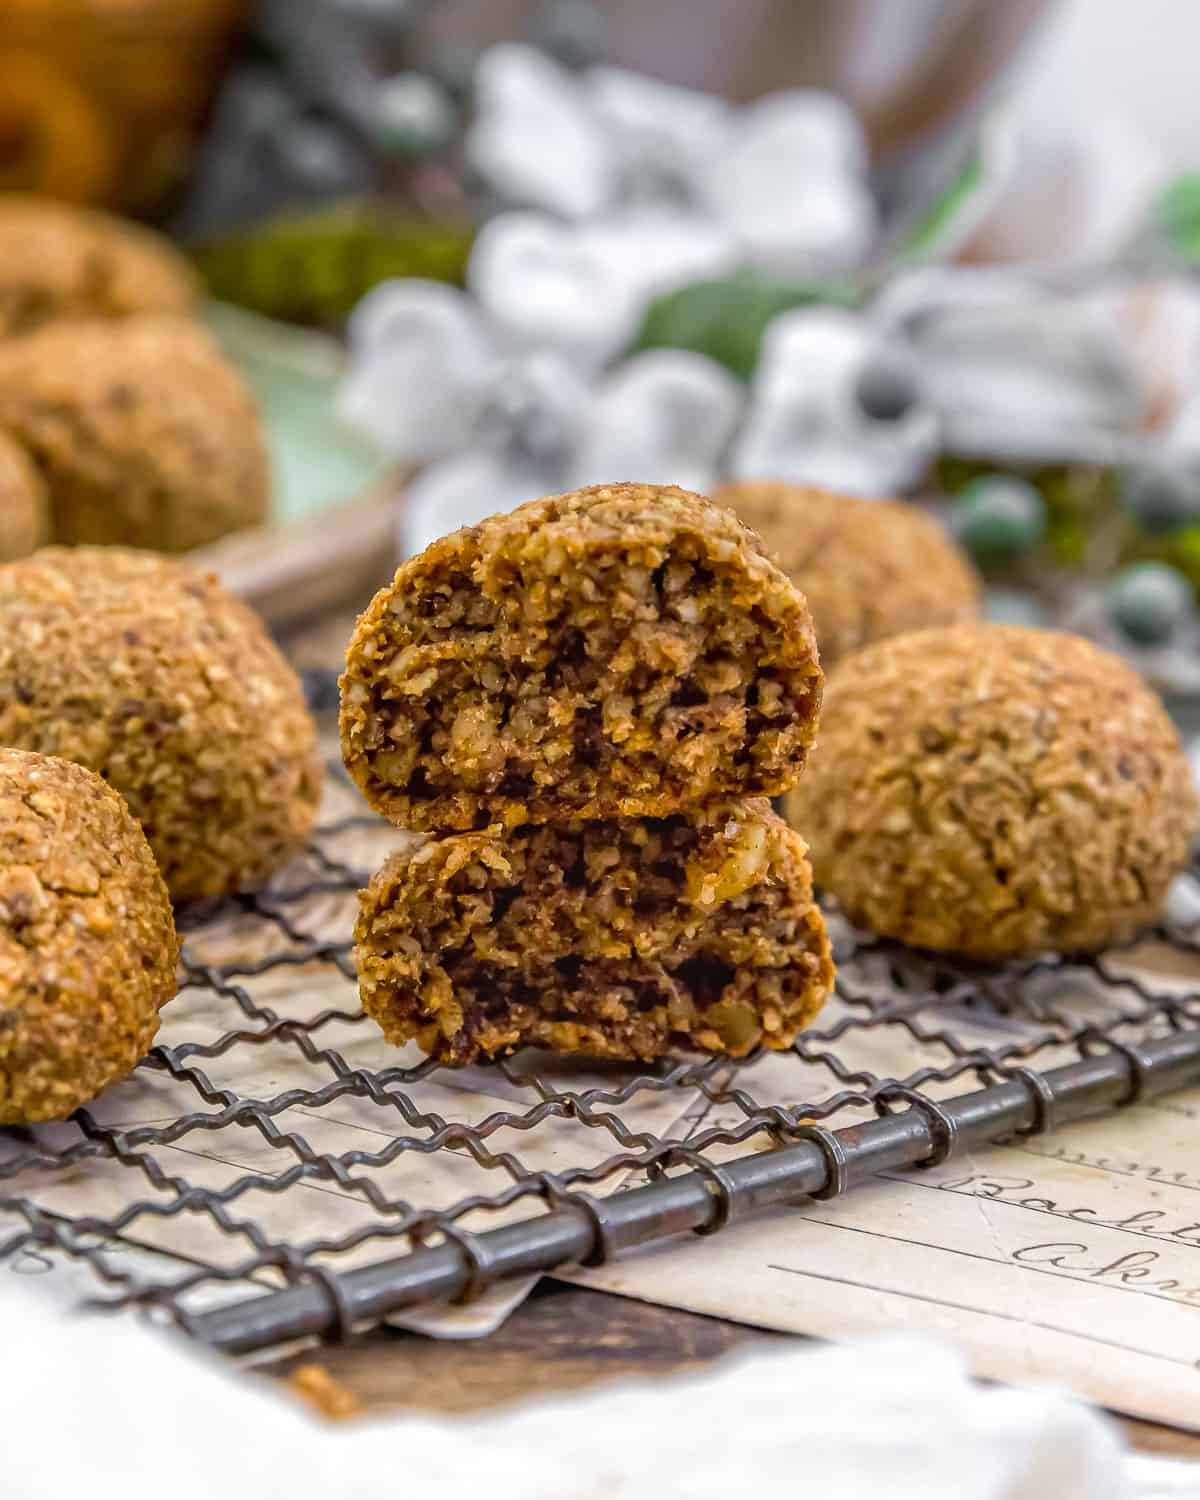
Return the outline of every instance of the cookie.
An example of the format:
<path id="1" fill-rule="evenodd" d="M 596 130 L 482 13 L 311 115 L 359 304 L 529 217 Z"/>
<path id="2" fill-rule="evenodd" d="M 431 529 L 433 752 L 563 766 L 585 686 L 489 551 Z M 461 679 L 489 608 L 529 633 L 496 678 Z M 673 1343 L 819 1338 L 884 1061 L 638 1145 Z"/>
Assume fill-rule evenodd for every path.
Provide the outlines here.
<path id="1" fill-rule="evenodd" d="M 159 1025 L 159 1007 L 175 994 L 178 946 L 168 894 L 146 840 L 123 800 L 93 773 L 66 761 L 0 748 L 0 1126 L 64 1118 L 128 1072 L 148 1052 Z"/>
<path id="2" fill-rule="evenodd" d="M 0 430 L 0 562 L 26 556 L 45 540 L 48 526 L 48 502 L 44 484 L 37 470 L 20 444 Z"/>
<path id="3" fill-rule="evenodd" d="M 202 328 L 184 319 L 142 316 L 118 322 L 56 322 L 24 338 L 0 342 L 0 423 L 25 449 L 43 476 L 49 494 L 53 540 L 65 544 L 115 544 L 175 553 L 205 545 L 232 531 L 263 522 L 269 510 L 270 473 L 258 409 L 245 383 Z"/>
<path id="4" fill-rule="evenodd" d="M 789 817 L 811 843 L 815 875 L 856 923 L 907 944 L 986 960 L 1052 951 L 1083 952 L 1128 938 L 1160 915 L 1168 885 L 1184 864 L 1197 823 L 1196 793 L 1179 737 L 1158 697 L 1123 660 L 1076 636 L 1026 628 L 976 623 L 910 633 L 848 656 L 829 676 L 819 747 L 788 803 Z"/>
<path id="5" fill-rule="evenodd" d="M 390 859 L 361 895 L 355 950 L 363 1005 L 393 1043 L 417 1043 L 436 1058 L 456 1063 L 476 1062 L 527 1043 L 599 1057 L 648 1060 L 682 1047 L 741 1056 L 758 1046 L 785 1049 L 821 1006 L 834 977 L 823 919 L 814 901 L 805 844 L 759 799 L 746 799 L 657 819 L 594 820 L 417 839 Z"/>
<path id="6" fill-rule="evenodd" d="M 713 497 L 760 535 L 768 551 L 806 598 L 812 615 L 822 662 L 826 668 L 854 649 L 911 630 L 975 619 L 980 611 L 980 583 L 970 563 L 936 519 L 912 504 L 893 500 L 868 500 L 786 482 L 742 481 L 724 485 Z"/>
<path id="7" fill-rule="evenodd" d="M 0 194 L 0 338 L 24 334 L 55 320 L 84 318 L 117 319 L 140 313 L 189 314 L 198 302 L 198 280 L 186 261 L 163 237 L 143 227 L 98 211 L 41 197 Z"/>
<path id="8" fill-rule="evenodd" d="M 809 613 L 801 596 L 734 517 L 698 495 L 672 488 L 622 483 L 539 500 L 443 539 L 403 565 L 358 621 L 341 681 L 343 758 L 372 805 L 395 823 L 418 830 L 461 830 L 577 817 L 654 816 L 725 797 L 780 794 L 799 776 L 816 728 L 822 681 Z"/>
<path id="9" fill-rule="evenodd" d="M 0 566 L 0 743 L 63 757 L 96 771 L 123 795 L 144 827 L 174 900 L 211 896 L 261 882 L 304 845 L 312 828 L 322 787 L 322 761 L 300 683 L 254 613 L 222 588 L 215 578 L 176 560 L 115 548 L 44 549 L 30 558 Z"/>

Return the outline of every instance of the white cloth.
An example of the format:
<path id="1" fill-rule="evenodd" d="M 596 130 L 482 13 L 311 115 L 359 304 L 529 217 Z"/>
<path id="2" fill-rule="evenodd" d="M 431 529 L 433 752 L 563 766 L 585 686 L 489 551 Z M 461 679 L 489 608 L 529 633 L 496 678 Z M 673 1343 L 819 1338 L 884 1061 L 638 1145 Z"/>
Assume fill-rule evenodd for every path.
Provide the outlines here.
<path id="1" fill-rule="evenodd" d="M 0 1275 L 0 1321 L 10 1355 L 0 1368 L 3 1453 L 0 1488 L 7 1500 L 58 1500 L 63 1495 L 184 1500 L 294 1500 L 295 1494 L 336 1495 L 339 1500 L 386 1500 L 419 1488 L 444 1500 L 663 1500 L 726 1500 L 741 1494 L 763 1500 L 817 1493 L 824 1500 L 1119 1500 L 1189 1493 L 1172 1482 L 1190 1477 L 1184 1468 L 1141 1464 L 1139 1475 L 1156 1487 L 1135 1488 L 1115 1434 L 1100 1416 L 1054 1393 L 987 1388 L 971 1383 L 957 1354 L 932 1341 L 904 1335 L 841 1348 L 802 1349 L 720 1366 L 698 1377 L 605 1387 L 472 1420 L 407 1416 L 350 1428 L 325 1425 L 253 1374 L 239 1373 L 129 1319 L 65 1314 Z"/>

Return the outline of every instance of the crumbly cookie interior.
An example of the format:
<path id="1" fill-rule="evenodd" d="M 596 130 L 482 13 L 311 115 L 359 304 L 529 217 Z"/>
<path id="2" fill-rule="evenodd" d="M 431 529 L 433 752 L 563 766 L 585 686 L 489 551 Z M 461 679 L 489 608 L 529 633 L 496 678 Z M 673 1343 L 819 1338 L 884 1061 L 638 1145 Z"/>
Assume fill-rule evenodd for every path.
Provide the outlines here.
<path id="1" fill-rule="evenodd" d="M 833 979 L 825 927 L 813 897 L 805 845 L 761 800 L 751 799 L 658 819 L 617 819 L 458 835 L 429 841 L 393 856 L 362 894 L 356 952 L 363 1005 L 395 1043 L 416 1040 L 426 1051 L 447 1061 L 470 1062 L 526 1043 L 614 1058 L 650 1059 L 680 1047 L 742 1055 L 756 1047 L 786 1048 L 823 1003 Z"/>

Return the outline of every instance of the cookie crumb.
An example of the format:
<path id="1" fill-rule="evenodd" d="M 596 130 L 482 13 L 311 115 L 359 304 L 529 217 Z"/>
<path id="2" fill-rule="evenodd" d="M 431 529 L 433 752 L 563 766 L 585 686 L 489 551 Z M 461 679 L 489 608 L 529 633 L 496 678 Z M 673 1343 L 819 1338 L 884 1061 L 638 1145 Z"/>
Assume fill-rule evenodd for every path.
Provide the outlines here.
<path id="1" fill-rule="evenodd" d="M 288 1377 L 288 1385 L 309 1407 L 323 1417 L 332 1421 L 346 1421 L 362 1415 L 364 1408 L 358 1397 L 334 1377 L 324 1365 L 314 1362 L 297 1366 Z"/>

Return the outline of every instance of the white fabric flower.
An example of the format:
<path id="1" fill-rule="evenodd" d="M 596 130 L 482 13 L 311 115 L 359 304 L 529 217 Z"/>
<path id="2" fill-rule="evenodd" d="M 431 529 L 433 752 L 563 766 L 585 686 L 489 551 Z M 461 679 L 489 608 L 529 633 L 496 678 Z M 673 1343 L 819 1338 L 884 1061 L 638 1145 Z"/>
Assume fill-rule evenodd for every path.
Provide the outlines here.
<path id="1" fill-rule="evenodd" d="M 526 500 L 595 482 L 638 480 L 708 490 L 719 476 L 720 460 L 742 412 L 744 389 L 725 369 L 703 356 L 679 351 L 652 351 L 629 360 L 595 388 L 589 383 L 593 360 L 579 358 L 591 329 L 585 319 L 571 320 L 570 292 L 561 288 L 559 348 L 538 347 L 533 336 L 517 337 L 510 321 L 489 314 L 478 299 L 440 284 L 412 280 L 384 283 L 366 296 L 351 318 L 349 370 L 339 398 L 342 419 L 368 432 L 401 463 L 421 468 L 407 490 L 400 523 L 402 550 L 415 553 L 442 535 Z M 553 333 L 550 302 L 536 311 Z"/>
<path id="2" fill-rule="evenodd" d="M 366 432 L 403 463 L 418 464 L 449 451 L 470 433 L 493 375 L 498 356 L 495 343 L 485 329 L 475 301 L 465 293 L 436 282 L 414 279 L 383 282 L 371 290 L 357 306 L 348 324 L 349 372 L 340 392 L 339 413 L 348 424 Z"/>
<path id="3" fill-rule="evenodd" d="M 643 304 L 627 274 L 576 228 L 535 213 L 512 213 L 499 216 L 481 229 L 469 259 L 467 283 L 496 334 L 513 349 L 557 349 L 585 369 L 597 368 L 630 344 L 637 330 Z"/>
<path id="4" fill-rule="evenodd" d="M 466 140 L 467 160 L 504 202 L 583 222 L 620 215 L 633 204 L 711 220 L 735 246 L 742 262 L 792 274 L 810 274 L 857 263 L 869 248 L 876 226 L 876 210 L 866 184 L 866 146 L 853 111 L 833 95 L 801 90 L 778 93 L 740 110 L 714 97 L 618 69 L 601 68 L 575 77 L 529 46 L 508 44 L 491 49 L 480 62 L 476 120 Z"/>
<path id="5" fill-rule="evenodd" d="M 768 326 L 752 385 L 750 411 L 730 458 L 732 477 L 782 479 L 869 497 L 906 491 L 921 478 L 937 450 L 939 431 L 938 417 L 921 395 L 896 416 L 883 419 L 871 416 L 858 396 L 863 372 L 888 353 L 888 345 L 865 318 L 846 309 L 818 307 L 784 313 Z"/>
<path id="6" fill-rule="evenodd" d="M 878 297 L 870 316 L 881 335 L 907 346 L 920 367 L 928 398 L 940 415 L 948 447 L 1040 462 L 1086 454 L 1105 438 L 1135 430 L 1142 421 L 1144 398 L 1128 349 L 1097 305 L 1045 291 L 1025 277 L 1007 270 L 928 268 L 898 278 Z"/>
<path id="7" fill-rule="evenodd" d="M 567 218 L 586 218 L 602 212 L 616 188 L 617 161 L 600 121 L 581 100 L 573 76 L 536 48 L 514 44 L 491 48 L 480 59 L 474 76 L 476 121 L 465 142 L 467 158 L 474 170 L 508 203 L 518 206 L 534 206 Z"/>
<path id="8" fill-rule="evenodd" d="M 702 182 L 707 162 L 727 141 L 735 111 L 717 96 L 680 87 L 625 69 L 604 67 L 592 69 L 578 86 L 578 98 L 586 117 L 595 121 L 609 145 L 613 163 L 610 180 L 615 198 L 635 202 L 680 204 L 693 197 Z"/>
<path id="9" fill-rule="evenodd" d="M 876 225 L 875 207 L 864 187 L 866 152 L 862 134 L 852 113 L 828 95 L 798 91 L 768 96 L 741 112 L 698 182 L 699 193 L 713 215 L 735 235 L 747 262 L 780 275 L 800 275 L 856 264 L 870 244 Z"/>
<path id="10" fill-rule="evenodd" d="M 579 442 L 589 407 L 589 391 L 570 366 L 557 355 L 541 352 L 498 363 L 467 442 L 458 451 L 425 469 L 408 487 L 401 515 L 401 542 L 404 553 L 415 553 L 449 532 L 542 495 L 565 491 L 571 456 Z"/>
<path id="11" fill-rule="evenodd" d="M 569 487 L 626 480 L 654 484 L 673 484 L 702 493 L 710 492 L 718 480 L 725 450 L 741 417 L 745 391 L 738 381 L 720 366 L 704 356 L 683 351 L 663 350 L 637 354 L 611 373 L 595 393 L 569 472 Z"/>

